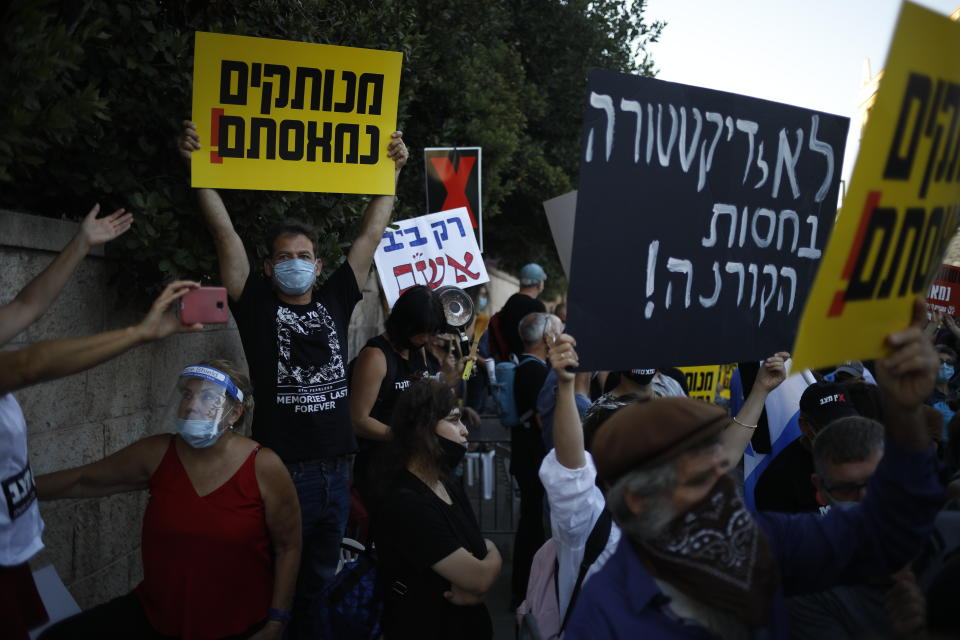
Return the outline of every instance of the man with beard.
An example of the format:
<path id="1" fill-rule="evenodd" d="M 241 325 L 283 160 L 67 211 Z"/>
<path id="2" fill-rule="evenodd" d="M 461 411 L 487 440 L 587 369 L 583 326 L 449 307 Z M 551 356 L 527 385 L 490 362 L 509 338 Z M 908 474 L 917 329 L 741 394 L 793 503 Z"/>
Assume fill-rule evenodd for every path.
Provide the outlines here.
<path id="1" fill-rule="evenodd" d="M 649 637 L 787 638 L 789 627 L 782 597 L 820 590 L 902 567 L 921 548 L 944 497 L 921 407 L 933 387 L 939 361 L 921 331 L 925 306 L 918 300 L 912 326 L 887 338 L 893 354 L 876 365 L 884 397 L 887 438 L 884 457 L 872 479 L 866 500 L 851 509 L 835 509 L 824 515 L 749 514 L 728 472 L 731 464 L 719 436 L 731 421 L 722 409 L 689 399 L 671 398 L 628 406 L 611 417 L 594 438 L 593 453 L 601 479 L 608 486 L 607 503 L 624 536 L 614 556 L 586 586 L 574 610 L 565 636 L 568 640 Z"/>

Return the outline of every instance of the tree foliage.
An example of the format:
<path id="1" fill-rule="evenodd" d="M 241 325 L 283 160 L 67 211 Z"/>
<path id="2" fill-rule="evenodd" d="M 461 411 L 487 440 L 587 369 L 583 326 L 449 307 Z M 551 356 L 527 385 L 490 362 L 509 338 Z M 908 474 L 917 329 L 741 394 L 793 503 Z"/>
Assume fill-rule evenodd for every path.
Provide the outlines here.
<path id="1" fill-rule="evenodd" d="M 646 46 L 657 39 L 664 25 L 644 19 L 644 0 L 460 0 L 254 0 L 247 2 L 137 0 L 55 2 L 51 0 L 10 0 L 3 14 L 0 79 L 9 97 L 0 107 L 0 206 L 46 215 L 78 218 L 97 200 L 106 208 L 124 206 L 136 213 L 136 224 L 117 249 L 132 267 L 123 273 L 143 288 L 173 276 L 211 277 L 215 272 L 212 244 L 196 213 L 186 171 L 173 151 L 173 139 L 190 110 L 193 34 L 197 30 L 403 51 L 399 122 L 412 153 L 399 188 L 396 218 L 424 214 L 422 146 L 480 146 L 484 148 L 483 183 L 486 253 L 510 270 L 535 259 L 557 274 L 561 273 L 542 209 L 542 201 L 575 188 L 586 69 L 596 67 L 639 73 L 653 72 Z M 324 262 L 337 265 L 354 235 L 365 198 L 335 194 L 226 191 L 222 193 L 241 235 L 253 246 L 271 221 L 290 215 L 312 220 L 322 230 Z"/>

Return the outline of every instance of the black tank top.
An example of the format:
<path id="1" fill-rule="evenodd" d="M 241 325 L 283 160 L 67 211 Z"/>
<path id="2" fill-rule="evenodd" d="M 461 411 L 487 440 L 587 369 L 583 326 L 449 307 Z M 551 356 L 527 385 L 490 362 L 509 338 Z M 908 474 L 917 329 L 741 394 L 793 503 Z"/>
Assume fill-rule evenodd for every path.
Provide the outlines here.
<path id="1" fill-rule="evenodd" d="M 378 349 L 383 353 L 387 364 L 387 371 L 381 383 L 377 398 L 371 411 L 371 417 L 389 426 L 394 408 L 400 393 L 409 387 L 412 382 L 423 377 L 434 375 L 440 371 L 439 363 L 433 355 L 422 349 L 410 353 L 409 359 L 403 359 L 393 348 L 383 335 L 377 335 L 366 342 L 365 347 L 370 347 Z"/>

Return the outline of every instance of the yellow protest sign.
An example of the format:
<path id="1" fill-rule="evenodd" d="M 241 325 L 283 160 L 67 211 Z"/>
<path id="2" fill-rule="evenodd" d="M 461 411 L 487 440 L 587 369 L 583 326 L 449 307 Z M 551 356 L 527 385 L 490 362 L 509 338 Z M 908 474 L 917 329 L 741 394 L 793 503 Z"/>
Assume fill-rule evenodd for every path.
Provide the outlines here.
<path id="1" fill-rule="evenodd" d="M 720 364 L 712 366 L 700 366 L 678 367 L 684 374 L 688 389 L 688 397 L 712 403 L 716 403 L 718 388 L 722 373 Z"/>
<path id="2" fill-rule="evenodd" d="M 192 159 L 192 186 L 347 193 L 394 194 L 394 163 L 386 154 L 396 123 L 402 53 L 221 34 L 196 32 L 193 92 L 193 117 L 204 148 Z"/>
<path id="3" fill-rule="evenodd" d="M 884 339 L 889 333 L 904 328 L 909 322 L 912 300 L 918 295 L 925 295 L 957 226 L 960 203 L 960 64 L 960 24 L 908 2 L 903 5 L 875 103 L 869 116 L 849 188 L 806 305 L 793 352 L 795 370 L 825 366 L 848 360 L 864 360 L 885 355 Z"/>

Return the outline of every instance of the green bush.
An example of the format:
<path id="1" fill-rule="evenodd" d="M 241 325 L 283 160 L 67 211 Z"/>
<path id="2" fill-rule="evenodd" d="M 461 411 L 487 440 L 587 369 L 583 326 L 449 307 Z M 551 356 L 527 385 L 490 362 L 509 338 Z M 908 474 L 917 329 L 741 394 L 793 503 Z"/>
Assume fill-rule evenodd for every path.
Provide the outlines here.
<path id="1" fill-rule="evenodd" d="M 214 278 L 216 271 L 212 243 L 197 215 L 186 170 L 172 148 L 181 120 L 190 116 L 193 33 L 198 30 L 403 51 L 399 122 L 412 153 L 400 182 L 396 218 L 424 214 L 422 147 L 427 146 L 481 146 L 484 150 L 483 179 L 486 253 L 509 270 L 536 259 L 552 273 L 561 273 L 540 203 L 575 187 L 585 72 L 591 66 L 645 73 L 653 71 L 644 47 L 659 36 L 663 24 L 644 21 L 644 2 L 469 0 L 453 3 L 439 1 L 257 0 L 249 2 L 140 0 L 136 2 L 11 0 L 3 14 L 0 78 L 9 98 L 0 108 L 0 207 L 59 217 L 77 218 L 98 200 L 106 210 L 124 206 L 136 213 L 136 224 L 114 250 L 131 265 L 122 275 L 142 292 L 171 277 Z M 288 215 L 310 219 L 321 229 L 325 263 L 337 265 L 353 237 L 367 199 L 349 195 L 225 190 L 222 194 L 240 233 L 253 248 L 270 222 Z M 555 288 L 563 285 L 562 279 L 550 279 Z"/>

